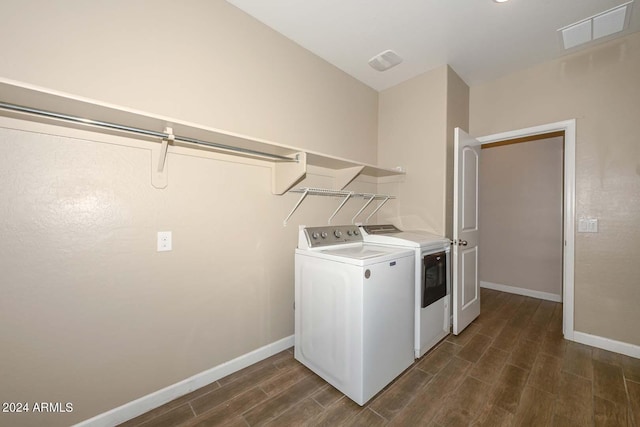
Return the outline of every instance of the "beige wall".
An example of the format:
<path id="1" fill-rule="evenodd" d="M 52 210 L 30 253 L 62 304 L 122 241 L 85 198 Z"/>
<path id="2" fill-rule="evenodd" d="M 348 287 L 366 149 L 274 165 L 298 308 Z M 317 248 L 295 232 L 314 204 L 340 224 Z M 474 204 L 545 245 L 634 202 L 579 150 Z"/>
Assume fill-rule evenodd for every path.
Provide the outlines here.
<path id="1" fill-rule="evenodd" d="M 402 229 L 423 229 L 437 234 L 451 236 L 451 216 L 453 200 L 453 128 L 457 126 L 468 128 L 468 104 L 469 88 L 449 66 L 442 66 L 381 92 L 379 96 L 379 118 L 378 157 L 390 165 L 399 165 L 406 169 L 407 174 L 402 184 L 381 184 L 381 191 L 399 195 L 397 204 L 381 209 L 380 220 L 394 223 Z"/>
<path id="2" fill-rule="evenodd" d="M 3 0 L 0 6 L 0 76 L 140 110 L 373 164 L 377 163 L 374 145 L 377 138 L 377 93 L 371 89 L 222 0 L 143 0 L 139 1 Z"/>
<path id="3" fill-rule="evenodd" d="M 402 184 L 381 185 L 381 191 L 398 195 L 398 202 L 393 209 L 386 206 L 380 213 L 381 220 L 394 223 L 402 229 L 422 229 L 440 234 L 444 232 L 444 220 L 442 210 L 444 203 L 445 160 L 446 152 L 445 139 L 447 66 L 442 66 L 379 93 L 379 113 L 378 158 L 385 159 L 385 163 L 404 167 L 407 174 Z"/>
<path id="4" fill-rule="evenodd" d="M 74 413 L 52 417 L 19 416 L 11 419 L 12 425 L 68 425 L 140 397 L 293 333 L 293 256 L 298 224 L 323 224 L 338 202 L 320 198 L 306 200 L 285 229 L 280 224 L 299 196 L 271 196 L 269 169 L 263 164 L 240 164 L 178 150 L 169 155 L 169 188 L 160 191 L 150 187 L 150 147 L 144 143 L 84 133 L 71 140 L 45 134 L 65 132 L 48 129 L 42 134 L 1 130 L 3 154 L 0 158 L 0 228 L 3 238 L 0 248 L 3 296 L 0 300 L 0 341 L 3 347 L 0 393 L 3 401 L 34 400 L 74 402 Z M 222 1 L 117 1 L 101 2 L 10 0 L 0 3 L 0 76 L 167 116 L 370 163 L 407 167 L 406 183 L 378 186 L 400 198 L 386 205 L 380 217 L 410 228 L 421 228 L 443 234 L 449 232 L 451 127 L 465 127 L 465 85 L 446 65 L 379 94 L 360 83 Z M 640 337 L 631 326 L 639 323 L 637 279 L 640 272 L 636 259 L 640 205 L 637 101 L 640 97 L 640 34 L 592 50 L 529 69 L 471 89 L 470 132 L 477 136 L 575 117 L 578 121 L 577 214 L 600 217 L 600 234 L 578 234 L 576 260 L 576 328 L 581 331 L 640 345 Z M 174 252 L 155 253 L 155 232 L 173 230 Z M 320 172 L 309 177 L 305 184 L 330 187 L 332 180 Z M 348 222 L 358 206 L 349 204 L 334 222 Z M 374 192 L 375 183 L 354 182 L 354 188 Z"/>
<path id="5" fill-rule="evenodd" d="M 562 294 L 563 220 L 563 137 L 551 138 L 483 149 L 480 156 L 479 210 L 480 247 L 479 258 L 479 277 L 481 281 L 531 290 L 555 295 L 560 298 Z"/>
<path id="6" fill-rule="evenodd" d="M 640 86 L 640 32 L 551 62 L 527 69 L 486 84 L 472 87 L 470 101 L 470 130 L 473 135 L 480 136 L 573 118 L 577 118 L 576 177 L 576 216 L 599 217 L 599 232 L 595 234 L 577 233 L 575 264 L 575 329 L 579 331 L 640 346 L 640 337 L 636 325 L 640 324 L 640 299 L 638 251 L 640 247 L 640 149 L 637 136 L 640 132 L 639 110 Z"/>
<path id="7" fill-rule="evenodd" d="M 74 138 L 62 138 L 54 135 L 65 130 L 48 129 L 52 135 L 3 129 L 4 121 L 0 122 L 0 141 L 4 154 L 0 158 L 0 208 L 2 295 L 0 302 L 0 342 L 4 351 L 0 366 L 0 401 L 57 401 L 74 403 L 73 414 L 1 416 L 0 421 L 18 426 L 69 425 L 134 400 L 293 334 L 293 262 L 299 224 L 323 225 L 341 200 L 309 196 L 284 228 L 281 223 L 301 195 L 271 195 L 271 170 L 267 163 L 237 164 L 231 157 L 195 156 L 194 150 L 177 149 L 168 155 L 169 185 L 164 191 L 151 187 L 151 143 L 73 132 Z M 156 232 L 172 230 L 174 251 L 156 253 Z M 330 187 L 334 180 L 320 169 L 299 185 Z M 348 203 L 335 219 L 335 223 L 348 223 L 360 206 L 356 201 Z M 375 193 L 376 183 L 354 182 L 347 188 Z"/>
<path id="8" fill-rule="evenodd" d="M 468 131 L 469 125 L 469 96 L 470 90 L 466 83 L 449 67 L 447 77 L 447 98 L 446 159 L 446 176 L 444 213 L 445 217 L 445 236 L 453 239 L 453 207 L 454 173 L 454 129 L 459 126 L 463 131 Z"/>
<path id="9" fill-rule="evenodd" d="M 168 156 L 169 184 L 163 191 L 151 187 L 151 152 L 147 143 L 88 133 L 73 133 L 75 140 L 53 136 L 66 131 L 35 126 L 36 134 L 0 129 L 3 154 L 0 158 L 0 272 L 0 342 L 4 351 L 0 365 L 1 401 L 58 401 L 74 403 L 74 413 L 44 417 L 19 415 L 10 419 L 12 425 L 68 425 L 106 411 L 293 334 L 293 258 L 298 224 L 323 225 L 340 201 L 309 196 L 284 229 L 282 222 L 300 195 L 272 196 L 270 169 L 264 163 L 238 164 L 222 156 L 207 156 L 185 149 L 172 151 Z M 59 2 L 33 1 L 3 1 L 0 8 L 0 76 L 171 117 L 376 164 L 377 93 L 260 24 L 223 1 Z M 156 253 L 156 231 L 173 231 L 173 252 Z M 301 184 L 330 187 L 334 180 L 318 169 Z M 347 223 L 360 206 L 351 201 L 334 221 Z M 349 188 L 374 193 L 377 184 L 359 181 Z"/>

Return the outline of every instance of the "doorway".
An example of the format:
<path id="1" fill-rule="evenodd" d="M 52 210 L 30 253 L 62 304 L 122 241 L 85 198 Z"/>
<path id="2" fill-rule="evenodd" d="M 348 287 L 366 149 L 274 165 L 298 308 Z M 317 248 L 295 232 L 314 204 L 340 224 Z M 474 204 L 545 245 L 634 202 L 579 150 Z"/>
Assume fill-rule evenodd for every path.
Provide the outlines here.
<path id="1" fill-rule="evenodd" d="M 501 141 L 512 140 L 522 138 L 534 138 L 540 135 L 560 132 L 564 133 L 563 187 L 563 243 L 562 284 L 563 316 L 563 332 L 565 339 L 574 340 L 574 270 L 575 248 L 575 157 L 576 131 L 576 121 L 574 119 L 565 121 L 553 123 L 495 134 L 477 138 L 478 143 L 483 146 L 487 144 L 499 143 Z"/>
<path id="2" fill-rule="evenodd" d="M 478 272 L 481 287 L 557 302 L 562 302 L 563 209 L 562 205 L 564 132 L 554 132 L 481 145 L 479 168 L 479 232 L 482 249 L 479 253 Z"/>

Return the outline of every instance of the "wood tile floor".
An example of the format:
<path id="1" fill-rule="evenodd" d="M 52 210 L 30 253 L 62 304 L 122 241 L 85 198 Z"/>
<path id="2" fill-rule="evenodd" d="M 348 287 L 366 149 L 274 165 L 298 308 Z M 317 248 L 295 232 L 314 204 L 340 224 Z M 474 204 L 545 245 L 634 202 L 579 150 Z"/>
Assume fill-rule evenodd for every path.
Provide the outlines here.
<path id="1" fill-rule="evenodd" d="M 482 314 L 459 336 L 451 335 L 433 350 L 415 363 L 364 407 L 358 406 L 294 359 L 291 348 L 127 422 L 123 426 L 314 426 L 624 426 L 640 427 L 640 360 L 564 340 L 561 333 L 562 304 L 482 289 Z"/>

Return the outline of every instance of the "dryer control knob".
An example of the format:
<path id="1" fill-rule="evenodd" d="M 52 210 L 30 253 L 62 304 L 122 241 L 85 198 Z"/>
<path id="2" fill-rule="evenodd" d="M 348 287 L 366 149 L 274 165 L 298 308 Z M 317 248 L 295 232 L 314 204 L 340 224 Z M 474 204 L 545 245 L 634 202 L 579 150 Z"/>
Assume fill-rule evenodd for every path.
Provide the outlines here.
<path id="1" fill-rule="evenodd" d="M 355 234 L 353 235 L 357 235 L 355 236 L 359 235 L 359 232 L 356 228 L 353 233 Z"/>
<path id="2" fill-rule="evenodd" d="M 353 232 L 350 230 L 348 230 L 347 233 L 350 237 L 351 236 L 353 235 Z"/>
<path id="3" fill-rule="evenodd" d="M 336 238 L 340 238 L 342 236 L 342 232 L 338 230 L 335 230 L 334 233 L 334 235 Z"/>
<path id="4" fill-rule="evenodd" d="M 321 235 L 321 236 L 324 240 L 328 235 L 326 232 L 322 232 Z"/>
<path id="5" fill-rule="evenodd" d="M 320 236 L 321 235 L 317 232 L 313 232 L 312 234 L 312 238 L 314 239 L 318 239 Z"/>

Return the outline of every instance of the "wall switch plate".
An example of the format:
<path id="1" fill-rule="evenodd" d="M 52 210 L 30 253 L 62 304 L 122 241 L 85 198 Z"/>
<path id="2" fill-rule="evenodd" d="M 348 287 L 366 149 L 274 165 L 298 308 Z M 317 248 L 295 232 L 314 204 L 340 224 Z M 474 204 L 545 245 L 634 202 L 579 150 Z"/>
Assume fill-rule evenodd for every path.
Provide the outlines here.
<path id="1" fill-rule="evenodd" d="M 578 232 L 589 233 L 598 233 L 598 219 L 596 218 L 580 217 L 578 221 Z"/>
<path id="2" fill-rule="evenodd" d="M 168 251 L 172 251 L 172 232 L 170 231 L 157 232 L 157 252 Z"/>

